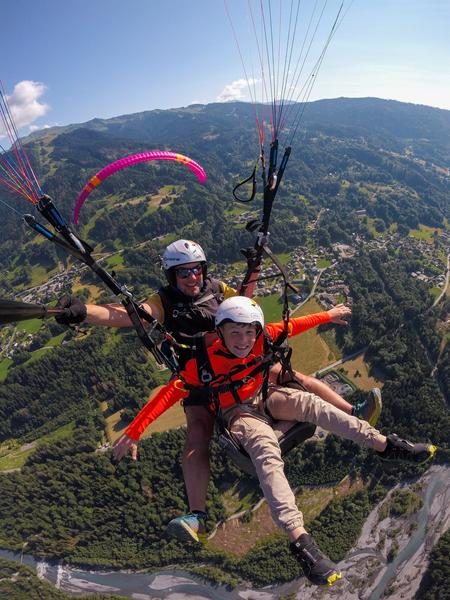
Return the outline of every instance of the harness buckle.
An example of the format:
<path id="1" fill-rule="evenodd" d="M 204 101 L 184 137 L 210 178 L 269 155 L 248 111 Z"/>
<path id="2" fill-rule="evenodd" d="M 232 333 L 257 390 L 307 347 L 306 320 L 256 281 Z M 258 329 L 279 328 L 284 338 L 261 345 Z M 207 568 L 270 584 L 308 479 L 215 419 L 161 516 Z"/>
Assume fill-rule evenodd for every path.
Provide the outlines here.
<path id="1" fill-rule="evenodd" d="M 200 379 L 202 383 L 209 383 L 212 381 L 213 377 L 211 373 L 207 370 L 206 369 L 202 369 L 200 375 Z"/>

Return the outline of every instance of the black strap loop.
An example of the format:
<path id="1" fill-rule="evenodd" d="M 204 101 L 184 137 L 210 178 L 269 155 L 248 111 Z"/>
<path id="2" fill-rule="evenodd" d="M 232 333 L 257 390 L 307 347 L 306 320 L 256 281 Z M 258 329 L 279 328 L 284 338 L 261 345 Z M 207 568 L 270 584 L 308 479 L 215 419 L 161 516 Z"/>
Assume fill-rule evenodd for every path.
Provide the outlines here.
<path id="1" fill-rule="evenodd" d="M 256 163 L 252 173 L 248 178 L 247 178 L 239 183 L 234 187 L 232 192 L 235 199 L 242 203 L 247 203 L 251 201 L 255 198 L 256 192 Z M 252 190 L 251 194 L 249 198 L 245 199 L 237 195 L 237 189 L 252 181 Z"/>

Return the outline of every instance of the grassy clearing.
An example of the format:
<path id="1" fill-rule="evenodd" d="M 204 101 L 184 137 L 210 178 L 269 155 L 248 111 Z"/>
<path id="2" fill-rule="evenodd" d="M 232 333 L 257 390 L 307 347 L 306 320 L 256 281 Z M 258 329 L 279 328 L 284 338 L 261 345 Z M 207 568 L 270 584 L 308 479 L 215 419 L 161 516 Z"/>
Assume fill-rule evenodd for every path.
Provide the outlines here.
<path id="1" fill-rule="evenodd" d="M 276 255 L 280 263 L 284 266 L 288 265 L 291 259 L 291 254 L 289 253 L 281 253 Z"/>
<path id="2" fill-rule="evenodd" d="M 30 365 L 37 361 L 51 349 L 48 345 L 44 347 L 34 351 L 32 354 L 31 358 L 27 360 L 24 364 L 25 365 Z"/>
<path id="3" fill-rule="evenodd" d="M 147 196 L 145 199 L 148 204 L 148 206 L 144 215 L 145 216 L 151 215 L 153 213 L 160 207 L 165 208 L 169 207 L 182 193 L 185 189 L 185 186 L 179 185 L 168 185 L 161 187 L 158 191 L 158 193 L 149 197 Z"/>
<path id="4" fill-rule="evenodd" d="M 18 329 L 25 332 L 25 333 L 32 334 L 37 333 L 41 328 L 43 323 L 42 319 L 30 319 L 32 320 L 22 321 L 17 324 L 17 329 Z"/>
<path id="5" fill-rule="evenodd" d="M 97 220 L 100 217 L 106 212 L 105 201 L 109 201 L 110 199 L 115 201 L 119 198 L 116 196 L 110 196 L 100 201 L 90 199 L 89 201 L 96 206 L 96 209 L 89 220 L 85 225 L 81 224 L 79 228 L 80 234 L 83 239 L 87 239 L 91 231 L 94 227 Z M 83 223 L 83 213 L 81 210 L 81 215 L 80 219 Z M 111 206 L 114 204 L 111 202 Z"/>
<path id="6" fill-rule="evenodd" d="M 57 336 L 54 337 L 49 340 L 44 347 L 37 350 L 33 352 L 31 358 L 24 363 L 24 365 L 29 365 L 37 361 L 44 354 L 49 350 L 53 349 L 61 344 L 66 334 L 65 331 Z"/>
<path id="7" fill-rule="evenodd" d="M 51 277 L 57 273 L 57 267 L 49 271 L 43 266 L 39 265 L 33 265 L 30 275 L 31 277 L 31 281 L 28 287 L 36 286 L 46 282 Z"/>
<path id="8" fill-rule="evenodd" d="M 423 225 L 419 225 L 419 229 L 414 229 L 409 231 L 409 236 L 414 238 L 420 240 L 431 243 L 433 240 L 433 235 L 436 233 L 440 234 L 441 230 L 437 228 L 434 228 Z"/>
<path id="9" fill-rule="evenodd" d="M 366 217 L 367 219 L 367 228 L 374 238 L 381 237 L 382 233 L 378 232 L 374 226 L 374 219 L 370 217 Z"/>
<path id="10" fill-rule="evenodd" d="M 252 515 L 250 522 L 244 523 L 237 519 L 229 520 L 219 529 L 214 537 L 208 541 L 208 548 L 224 550 L 238 556 L 242 556 L 251 551 L 255 544 L 265 538 L 282 535 L 273 522 L 266 501 Z M 360 480 L 352 481 L 347 476 L 337 486 L 308 488 L 304 490 L 297 496 L 296 500 L 304 515 L 306 526 L 323 511 L 333 498 L 350 495 L 361 489 L 363 485 Z"/>
<path id="11" fill-rule="evenodd" d="M 147 428 L 142 438 L 149 437 L 151 434 L 177 428 L 186 424 L 184 410 L 181 404 L 177 403 L 167 411 L 159 418 Z M 129 423 L 121 420 L 120 411 L 110 414 L 109 415 L 106 403 L 101 407 L 105 416 L 105 428 L 108 441 L 113 443 L 124 431 Z M 148 399 L 152 398 L 161 387 L 157 387 L 152 393 Z"/>
<path id="12" fill-rule="evenodd" d="M 87 284 L 82 284 L 79 279 L 75 279 L 72 285 L 72 292 L 75 296 L 80 292 L 88 291 L 89 296 L 88 297 L 91 302 L 95 302 L 101 295 L 104 291 L 104 289 L 95 285 Z"/>
<path id="13" fill-rule="evenodd" d="M 65 338 L 66 332 L 62 332 L 62 333 L 52 338 L 47 342 L 47 346 L 54 347 L 60 346 L 62 342 L 64 338 Z"/>
<path id="14" fill-rule="evenodd" d="M 281 315 L 282 307 L 280 295 L 277 293 L 267 296 L 263 297 L 259 295 L 256 299 L 258 303 L 261 307 L 264 313 L 265 319 L 267 323 L 272 322 L 276 322 L 281 320 Z"/>
<path id="15" fill-rule="evenodd" d="M 28 458 L 35 450 L 35 445 L 28 444 L 28 445 L 19 448 L 4 456 L 0 456 L 0 471 L 7 471 L 16 469 L 20 469 L 24 464 Z"/>
<path id="16" fill-rule="evenodd" d="M 436 298 L 441 292 L 442 294 L 442 288 L 437 287 L 433 287 L 429 289 L 429 294 L 434 298 Z"/>
<path id="17" fill-rule="evenodd" d="M 119 267 L 123 267 L 124 263 L 124 260 L 123 255 L 118 253 L 112 256 L 108 257 L 105 262 L 107 270 L 108 269 L 117 268 Z"/>
<path id="18" fill-rule="evenodd" d="M 318 259 L 317 263 L 317 267 L 320 269 L 326 268 L 330 266 L 332 263 L 330 260 L 326 259 Z"/>
<path id="19" fill-rule="evenodd" d="M 293 368 L 307 374 L 312 373 L 321 368 L 325 367 L 330 363 L 341 358 L 341 354 L 337 346 L 330 348 L 322 336 L 318 333 L 318 329 L 315 328 L 290 339 L 290 344 L 293 349 L 292 362 Z M 294 316 L 296 317 L 323 311 L 322 307 L 315 299 L 311 299 L 296 312 Z"/>
<path id="20" fill-rule="evenodd" d="M 244 510 L 250 510 L 258 500 L 259 496 L 255 498 L 256 480 L 246 477 L 235 481 L 233 485 L 222 493 L 222 498 L 227 515 L 230 516 Z"/>
<path id="21" fill-rule="evenodd" d="M 335 356 L 341 357 L 342 355 L 341 349 L 339 347 L 336 342 L 335 330 L 334 329 L 322 333 L 321 336 L 322 338 L 329 348 L 331 353 Z"/>
<path id="22" fill-rule="evenodd" d="M 245 212 L 251 213 L 256 219 L 257 215 L 257 210 L 249 211 L 248 207 L 239 205 L 238 205 L 236 206 L 235 206 L 231 209 L 227 209 L 225 212 L 226 215 L 231 217 L 232 216 L 238 216 Z M 249 215 L 249 220 L 250 218 L 250 214 Z"/>
<path id="23" fill-rule="evenodd" d="M 34 442 L 22 445 L 14 439 L 0 444 L 0 471 L 2 471 L 21 468 L 29 456 L 41 445 L 47 443 L 53 443 L 68 438 L 72 436 L 75 428 L 74 422 L 70 422 L 54 431 L 41 437 L 40 439 Z"/>
<path id="24" fill-rule="evenodd" d="M 8 358 L 4 358 L 4 359 L 0 361 L 0 382 L 4 381 L 7 375 L 9 367 L 13 362 L 12 360 Z"/>
<path id="25" fill-rule="evenodd" d="M 292 357 L 292 365 L 294 369 L 306 374 L 310 374 L 324 367 L 338 359 L 329 348 L 317 331 L 317 329 L 312 329 L 304 333 L 291 339 L 290 344 L 293 350 Z"/>
<path id="26" fill-rule="evenodd" d="M 346 372 L 346 377 L 352 381 L 358 388 L 364 391 L 368 391 L 374 387 L 382 387 L 384 382 L 377 378 L 373 375 L 369 373 L 368 366 L 364 360 L 364 355 L 360 355 L 354 359 L 346 361 L 341 365 Z"/>

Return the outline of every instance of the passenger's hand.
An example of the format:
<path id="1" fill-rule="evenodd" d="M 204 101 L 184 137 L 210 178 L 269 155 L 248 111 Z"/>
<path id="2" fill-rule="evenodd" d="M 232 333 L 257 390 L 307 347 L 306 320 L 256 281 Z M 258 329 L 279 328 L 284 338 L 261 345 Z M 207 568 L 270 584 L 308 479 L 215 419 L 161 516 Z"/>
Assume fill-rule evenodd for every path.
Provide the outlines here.
<path id="1" fill-rule="evenodd" d="M 138 445 L 135 441 L 131 446 L 131 456 L 133 461 L 136 461 L 137 459 L 138 449 Z"/>
<path id="2" fill-rule="evenodd" d="M 129 437 L 124 433 L 114 444 L 112 449 L 112 453 L 114 461 L 119 462 L 127 453 L 131 448 L 131 455 L 133 460 L 137 460 L 137 442 Z"/>
<path id="3" fill-rule="evenodd" d="M 83 323 L 82 322 L 86 319 L 87 313 L 86 305 L 79 298 L 66 294 L 59 298 L 56 307 L 66 309 L 62 313 L 57 315 L 55 318 L 58 323 L 66 325 Z"/>
<path id="4" fill-rule="evenodd" d="M 332 323 L 343 325 L 349 325 L 345 317 L 349 317 L 351 314 L 351 309 L 343 304 L 339 304 L 327 311 L 330 317 Z"/>

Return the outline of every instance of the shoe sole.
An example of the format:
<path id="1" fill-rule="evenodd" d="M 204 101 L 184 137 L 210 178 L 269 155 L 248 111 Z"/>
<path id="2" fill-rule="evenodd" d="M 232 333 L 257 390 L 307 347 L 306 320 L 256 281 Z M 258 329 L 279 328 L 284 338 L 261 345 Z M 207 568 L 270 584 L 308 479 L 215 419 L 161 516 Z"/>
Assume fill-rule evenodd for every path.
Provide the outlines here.
<path id="1" fill-rule="evenodd" d="M 342 574 L 339 572 L 334 572 L 334 573 L 328 576 L 327 579 L 327 583 L 325 584 L 327 587 L 331 587 L 333 584 L 342 579 Z"/>
<path id="2" fill-rule="evenodd" d="M 382 408 L 382 401 L 381 394 L 379 390 L 375 391 L 372 391 L 372 395 L 375 401 L 375 410 L 368 421 L 370 425 L 374 427 L 377 423 L 381 414 Z"/>
<path id="3" fill-rule="evenodd" d="M 428 457 L 422 462 L 426 462 L 432 458 L 433 458 L 436 453 L 438 449 L 438 447 L 434 445 L 430 445 L 429 449 L 428 450 Z"/>
<path id="4" fill-rule="evenodd" d="M 186 524 L 182 522 L 177 523 L 169 523 L 166 530 L 167 534 L 172 537 L 184 542 L 191 542 L 202 543 L 205 538 L 206 538 L 206 534 L 198 534 L 193 530 Z"/>
<path id="5" fill-rule="evenodd" d="M 322 575 L 319 579 L 319 577 L 315 579 L 307 577 L 312 584 L 324 587 L 330 587 L 343 578 L 341 572 L 336 571 L 332 571 L 329 575 Z"/>

